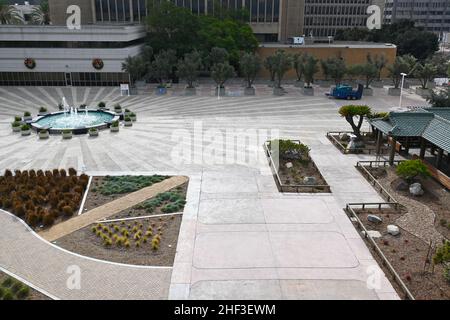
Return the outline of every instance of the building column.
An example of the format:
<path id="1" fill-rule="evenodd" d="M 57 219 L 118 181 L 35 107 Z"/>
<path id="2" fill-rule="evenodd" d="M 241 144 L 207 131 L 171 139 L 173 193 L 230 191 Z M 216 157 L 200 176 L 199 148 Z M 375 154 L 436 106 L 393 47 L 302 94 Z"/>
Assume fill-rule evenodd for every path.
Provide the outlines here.
<path id="1" fill-rule="evenodd" d="M 381 130 L 376 129 L 377 134 L 376 149 L 376 155 L 380 155 L 381 151 L 381 146 L 382 142 L 383 134 Z"/>
<path id="2" fill-rule="evenodd" d="M 420 153 L 419 158 L 423 160 L 424 160 L 425 156 L 426 148 L 426 140 L 423 138 L 421 138 L 420 151 Z"/>
<path id="3" fill-rule="evenodd" d="M 389 163 L 392 167 L 394 164 L 395 154 L 396 150 L 396 146 L 397 140 L 393 137 L 391 137 L 391 142 L 389 158 Z"/>
<path id="4" fill-rule="evenodd" d="M 442 161 L 443 153 L 443 149 L 439 148 L 438 153 L 436 160 L 436 168 L 439 169 L 441 165 Z"/>

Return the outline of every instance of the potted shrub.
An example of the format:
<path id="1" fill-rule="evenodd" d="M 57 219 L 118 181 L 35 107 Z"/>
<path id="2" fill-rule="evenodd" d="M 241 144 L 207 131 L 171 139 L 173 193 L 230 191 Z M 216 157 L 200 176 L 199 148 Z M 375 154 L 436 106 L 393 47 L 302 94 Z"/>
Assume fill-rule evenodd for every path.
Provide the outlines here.
<path id="1" fill-rule="evenodd" d="M 67 129 L 62 131 L 62 135 L 63 139 L 71 139 L 73 134 L 72 131 L 73 130 L 69 130 Z"/>
<path id="2" fill-rule="evenodd" d="M 416 63 L 416 59 L 414 57 L 406 55 L 406 56 L 397 57 L 394 63 L 390 66 L 388 66 L 389 75 L 392 80 L 394 87 L 388 88 L 388 94 L 392 96 L 400 96 L 401 90 L 400 86 L 402 81 L 402 73 L 407 74 L 409 73 Z M 407 87 L 404 82 L 404 88 L 408 88 Z"/>
<path id="3" fill-rule="evenodd" d="M 119 121 L 115 121 L 111 123 L 110 130 L 112 132 L 118 132 L 119 130 Z"/>
<path id="4" fill-rule="evenodd" d="M 20 116 L 15 116 L 14 118 L 14 122 L 18 122 L 22 123 L 22 117 Z"/>
<path id="5" fill-rule="evenodd" d="M 234 67 L 230 65 L 228 61 L 227 61 L 223 63 L 218 63 L 214 64 L 211 68 L 211 76 L 216 83 L 215 95 L 218 96 L 225 96 L 226 91 L 224 85 L 227 80 L 235 76 L 235 72 Z"/>
<path id="6" fill-rule="evenodd" d="M 129 116 L 130 118 L 134 123 L 137 119 L 137 118 L 136 114 L 132 112 L 132 114 L 131 112 Z"/>
<path id="7" fill-rule="evenodd" d="M 31 121 L 32 119 L 31 113 L 27 111 L 25 112 L 24 113 L 23 121 Z"/>
<path id="8" fill-rule="evenodd" d="M 11 127 L 12 125 L 12 131 L 15 132 L 19 132 L 21 131 L 21 127 L 22 123 L 17 121 L 13 121 L 15 122 L 12 122 Z"/>
<path id="9" fill-rule="evenodd" d="M 122 106 L 121 108 L 120 104 L 116 104 L 114 107 L 114 112 L 117 114 L 121 114 L 122 112 Z"/>
<path id="10" fill-rule="evenodd" d="M 49 131 L 45 129 L 43 129 L 39 131 L 38 135 L 40 139 L 48 139 L 49 137 Z"/>
<path id="11" fill-rule="evenodd" d="M 417 94 L 424 98 L 427 98 L 431 96 L 431 90 L 429 89 L 429 85 L 437 74 L 438 70 L 437 67 L 430 63 L 418 63 L 413 73 L 414 77 L 420 80 L 421 86 L 416 88 L 416 94 Z"/>
<path id="12" fill-rule="evenodd" d="M 154 56 L 154 60 L 150 63 L 150 73 L 153 78 L 158 80 L 158 85 L 156 90 L 156 94 L 162 95 L 167 93 L 167 83 L 173 71 L 173 69 L 177 62 L 176 53 L 174 50 L 170 49 L 168 50 L 162 50 Z"/>
<path id="13" fill-rule="evenodd" d="M 293 57 L 293 65 L 296 72 L 297 78 L 294 85 L 301 88 L 304 87 L 303 74 L 304 69 L 304 65 L 306 61 L 306 58 L 307 54 L 300 53 L 296 53 Z"/>
<path id="14" fill-rule="evenodd" d="M 48 110 L 44 107 L 41 107 L 39 110 L 39 111 L 38 115 L 40 116 L 44 116 L 48 114 Z"/>
<path id="15" fill-rule="evenodd" d="M 86 110 L 87 105 L 86 104 L 82 104 L 79 106 L 79 110 Z"/>
<path id="16" fill-rule="evenodd" d="M 63 109 L 64 111 L 64 107 L 62 103 L 59 103 L 57 106 L 58 110 L 62 111 Z"/>
<path id="17" fill-rule="evenodd" d="M 101 101 L 102 102 L 99 102 L 97 106 L 98 106 L 98 109 L 103 110 L 107 109 L 106 108 L 106 106 L 105 102 Z"/>
<path id="18" fill-rule="evenodd" d="M 314 89 L 312 86 L 312 84 L 314 80 L 314 76 L 319 70 L 318 63 L 318 59 L 314 58 L 312 55 L 306 54 L 305 54 L 304 58 L 304 62 L 302 68 L 302 72 L 305 80 L 305 84 L 303 90 L 303 94 L 309 96 L 313 96 L 314 94 Z"/>
<path id="19" fill-rule="evenodd" d="M 90 128 L 88 132 L 90 137 L 97 137 L 99 134 L 99 132 L 97 128 Z"/>
<path id="20" fill-rule="evenodd" d="M 25 124 L 21 126 L 21 135 L 23 136 L 27 136 L 31 134 L 31 127 L 27 124 Z"/>
<path id="21" fill-rule="evenodd" d="M 132 122 L 131 118 L 128 116 L 124 118 L 124 123 L 126 127 L 131 127 L 133 125 Z"/>
<path id="22" fill-rule="evenodd" d="M 124 113 L 125 117 L 129 116 L 131 113 L 132 112 L 128 109 L 125 109 Z"/>

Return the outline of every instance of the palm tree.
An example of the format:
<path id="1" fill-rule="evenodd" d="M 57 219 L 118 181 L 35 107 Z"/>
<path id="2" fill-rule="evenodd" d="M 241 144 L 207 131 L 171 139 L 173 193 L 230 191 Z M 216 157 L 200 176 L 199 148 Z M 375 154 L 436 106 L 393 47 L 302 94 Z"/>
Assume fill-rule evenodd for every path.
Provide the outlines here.
<path id="1" fill-rule="evenodd" d="M 0 24 L 15 24 L 19 23 L 23 21 L 19 13 L 19 12 L 14 6 L 7 4 L 5 0 L 0 0 Z"/>
<path id="2" fill-rule="evenodd" d="M 47 0 L 42 0 L 41 4 L 33 8 L 31 15 L 31 19 L 34 24 L 43 25 L 49 25 L 50 23 L 50 18 L 49 5 Z"/>

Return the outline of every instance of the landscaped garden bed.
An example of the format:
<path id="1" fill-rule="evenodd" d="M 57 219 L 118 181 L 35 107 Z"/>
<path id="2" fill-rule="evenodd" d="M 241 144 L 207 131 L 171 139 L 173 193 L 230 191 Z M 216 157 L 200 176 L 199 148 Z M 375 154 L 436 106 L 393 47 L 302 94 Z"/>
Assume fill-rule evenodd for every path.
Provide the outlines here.
<path id="1" fill-rule="evenodd" d="M 353 133 L 345 131 L 343 132 L 328 132 L 327 135 L 328 139 L 344 154 L 376 154 L 377 149 L 376 147 L 377 143 L 375 134 L 372 132 L 361 132 L 361 136 L 360 139 L 352 144 L 351 140 Z M 380 149 L 380 154 L 387 154 L 389 150 L 387 143 L 387 139 L 383 137 L 382 146 Z"/>
<path id="2" fill-rule="evenodd" d="M 14 171 L 6 170 L 3 176 L 0 176 L 0 207 L 5 210 L 11 212 L 23 220 L 31 227 L 38 231 L 51 226 L 73 216 L 80 207 L 83 196 L 88 184 L 89 178 L 86 174 L 77 175 L 77 171 L 71 168 L 67 171 L 63 169 L 60 170 L 56 169 L 49 171 L 37 170 Z"/>
<path id="3" fill-rule="evenodd" d="M 434 180 L 430 178 L 426 166 L 419 160 L 400 161 L 393 167 L 386 166 L 386 162 L 359 162 L 357 167 L 382 196 L 398 209 L 355 209 L 354 211 L 367 230 L 380 232 L 379 237 L 371 236 L 409 290 L 416 299 L 450 299 L 450 253 L 447 245 L 450 234 L 450 194 L 439 184 Z M 399 232 L 391 232 L 397 228 Z M 381 255 L 375 255 L 379 260 Z M 443 253 L 444 246 L 447 251 Z M 370 243 L 370 239 L 364 239 Z M 368 246 L 373 250 L 373 246 Z"/>
<path id="4" fill-rule="evenodd" d="M 400 277 L 415 299 L 424 299 L 428 300 L 445 299 L 450 299 L 450 281 L 444 277 L 445 268 L 444 264 L 440 263 L 433 264 L 433 256 L 435 255 L 429 245 L 421 239 L 400 227 L 400 234 L 395 236 L 387 233 L 387 225 L 395 225 L 397 220 L 406 213 L 403 209 L 398 211 L 391 209 L 366 209 L 364 210 L 354 210 L 360 220 L 368 230 L 380 232 L 381 236 L 373 238 L 384 255 Z M 368 242 L 368 247 L 372 251 L 373 255 L 388 276 L 389 272 L 383 264 L 382 260 Z M 375 223 L 368 220 L 368 215 L 376 215 L 382 219 L 382 223 Z M 403 293 L 400 287 L 394 282 L 393 284 L 400 296 L 403 297 Z"/>
<path id="5" fill-rule="evenodd" d="M 173 265 L 178 237 L 185 202 L 187 183 L 167 192 L 161 193 L 152 198 L 110 217 L 106 220 L 95 223 L 57 240 L 56 244 L 70 251 L 80 254 L 104 260 L 128 264 L 160 266 L 169 266 Z"/>
<path id="6" fill-rule="evenodd" d="M 101 177 L 97 176 L 93 177 L 84 206 L 84 211 L 87 211 L 102 205 L 118 198 L 125 196 L 130 193 L 162 181 L 170 177 L 164 176 L 154 175 L 152 176 L 107 176 Z"/>
<path id="7" fill-rule="evenodd" d="M 19 281 L 9 276 L 4 273 L 0 272 L 0 300 L 49 300 L 49 298 L 43 294 L 31 288 Z"/>
<path id="8" fill-rule="evenodd" d="M 282 192 L 311 193 L 330 193 L 331 190 L 312 159 L 309 154 L 310 148 L 299 141 L 285 140 L 272 140 L 265 144 L 266 153 L 269 159 L 269 164 L 273 173 L 278 189 Z"/>

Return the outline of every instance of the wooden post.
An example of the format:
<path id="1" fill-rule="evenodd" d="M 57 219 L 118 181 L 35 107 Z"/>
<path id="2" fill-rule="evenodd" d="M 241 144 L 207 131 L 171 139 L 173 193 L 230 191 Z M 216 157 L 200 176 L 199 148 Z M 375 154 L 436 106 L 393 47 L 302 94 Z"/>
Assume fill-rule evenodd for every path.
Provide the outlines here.
<path id="1" fill-rule="evenodd" d="M 408 154 L 409 153 L 410 145 L 409 137 L 406 137 L 405 142 L 405 152 Z"/>
<path id="2" fill-rule="evenodd" d="M 426 140 L 423 138 L 421 138 L 420 151 L 420 159 L 424 160 L 425 156 L 426 148 Z"/>
<path id="3" fill-rule="evenodd" d="M 382 131 L 377 129 L 377 134 L 376 151 L 376 155 L 380 155 L 381 151 L 381 147 L 383 134 Z"/>
<path id="4" fill-rule="evenodd" d="M 441 165 L 442 161 L 443 153 L 443 149 L 441 148 L 439 148 L 438 153 L 436 160 L 436 168 L 439 169 Z"/>
<path id="5" fill-rule="evenodd" d="M 396 146 L 397 140 L 393 137 L 391 137 L 391 142 L 389 158 L 389 163 L 392 167 L 394 164 L 395 154 L 396 150 Z"/>

